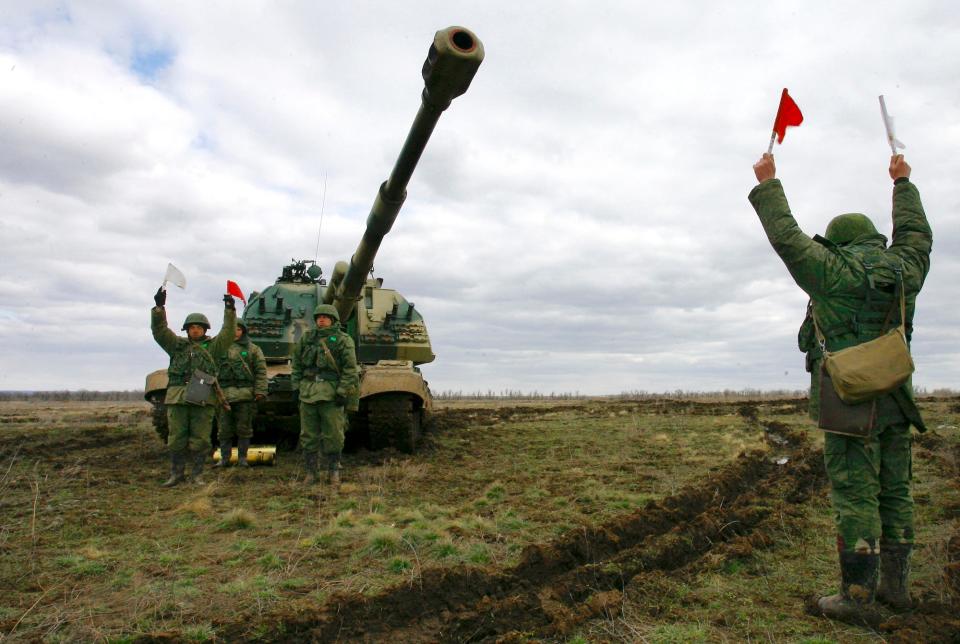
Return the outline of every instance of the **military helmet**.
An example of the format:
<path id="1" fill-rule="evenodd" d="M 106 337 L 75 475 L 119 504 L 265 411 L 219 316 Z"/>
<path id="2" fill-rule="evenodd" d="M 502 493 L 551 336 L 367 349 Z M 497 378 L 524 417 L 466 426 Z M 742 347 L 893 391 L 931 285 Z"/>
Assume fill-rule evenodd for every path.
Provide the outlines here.
<path id="1" fill-rule="evenodd" d="M 325 315 L 331 318 L 334 322 L 339 323 L 340 321 L 339 314 L 335 306 L 328 304 L 317 304 L 313 312 L 313 316 L 315 320 L 318 315 Z"/>
<path id="2" fill-rule="evenodd" d="M 182 330 L 186 330 L 189 325 L 197 324 L 202 326 L 207 330 L 210 330 L 211 326 L 206 316 L 201 313 L 191 313 L 186 318 L 183 324 Z"/>
<path id="3" fill-rule="evenodd" d="M 826 228 L 825 237 L 836 245 L 843 245 L 849 243 L 859 236 L 869 234 L 875 235 L 879 234 L 872 221 L 865 215 L 858 213 L 846 213 L 838 216 L 832 219 Z"/>
<path id="4" fill-rule="evenodd" d="M 246 333 L 248 329 L 246 322 L 242 319 L 238 319 L 236 323 L 237 327 L 242 329 Z"/>

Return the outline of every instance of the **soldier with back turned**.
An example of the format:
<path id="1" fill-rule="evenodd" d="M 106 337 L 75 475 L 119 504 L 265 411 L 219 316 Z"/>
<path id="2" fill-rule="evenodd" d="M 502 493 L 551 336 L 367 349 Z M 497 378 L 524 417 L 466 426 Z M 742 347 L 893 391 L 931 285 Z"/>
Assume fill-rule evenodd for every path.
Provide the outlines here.
<path id="1" fill-rule="evenodd" d="M 833 352 L 875 340 L 891 328 L 903 324 L 907 343 L 911 336 L 915 301 L 929 270 L 932 235 L 916 186 L 910 180 L 911 169 L 900 154 L 890 158 L 889 174 L 893 182 L 893 240 L 889 247 L 870 219 L 859 213 L 840 214 L 828 224 L 824 237 L 804 235 L 791 213 L 771 155 L 766 154 L 753 166 L 758 183 L 749 196 L 771 244 L 800 288 L 810 296 L 808 315 L 799 333 L 800 349 L 807 353 L 807 367 L 811 374 L 810 413 L 825 428 L 824 461 L 831 487 L 831 499 L 834 510 L 841 577 L 841 592 L 818 599 L 819 610 L 827 617 L 860 624 L 868 620 L 875 598 L 898 610 L 911 606 L 908 589 L 909 559 L 914 543 L 913 500 L 911 496 L 911 424 L 922 432 L 926 429 L 912 395 L 910 381 L 869 401 L 871 421 L 863 426 L 866 436 L 845 435 L 824 420 L 828 408 L 833 419 L 855 413 L 853 405 L 843 405 L 822 368 L 824 351 Z"/>

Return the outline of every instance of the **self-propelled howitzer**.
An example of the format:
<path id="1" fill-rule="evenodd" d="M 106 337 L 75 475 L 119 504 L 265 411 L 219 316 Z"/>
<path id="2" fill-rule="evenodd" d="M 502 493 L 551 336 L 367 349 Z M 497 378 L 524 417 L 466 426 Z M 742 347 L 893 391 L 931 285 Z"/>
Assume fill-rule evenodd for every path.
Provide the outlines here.
<path id="1" fill-rule="evenodd" d="M 318 265 L 304 259 L 285 266 L 278 281 L 261 292 L 252 294 L 243 314 L 251 340 L 261 347 L 268 362 L 269 390 L 267 400 L 260 403 L 255 425 L 255 441 L 270 440 L 292 443 L 300 428 L 292 393 L 289 358 L 296 341 L 313 326 L 312 311 L 319 300 L 337 307 L 343 327 L 354 337 L 361 374 L 359 411 L 350 417 L 352 431 L 347 434 L 347 445 L 360 443 L 376 449 L 391 445 L 408 452 L 415 448 L 422 423 L 432 407 L 431 393 L 417 366 L 435 359 L 420 311 L 396 291 L 382 287 L 383 279 L 370 277 L 376 254 L 385 235 L 389 232 L 405 200 L 407 185 L 443 111 L 468 88 L 485 54 L 481 41 L 471 32 L 463 27 L 451 27 L 437 32 L 422 68 L 424 83 L 421 105 L 388 179 L 381 185 L 367 219 L 365 232 L 349 262 L 337 262 L 327 284 Z M 160 404 L 159 371 L 148 376 L 147 399 Z M 163 420 L 160 412 L 154 419 Z"/>

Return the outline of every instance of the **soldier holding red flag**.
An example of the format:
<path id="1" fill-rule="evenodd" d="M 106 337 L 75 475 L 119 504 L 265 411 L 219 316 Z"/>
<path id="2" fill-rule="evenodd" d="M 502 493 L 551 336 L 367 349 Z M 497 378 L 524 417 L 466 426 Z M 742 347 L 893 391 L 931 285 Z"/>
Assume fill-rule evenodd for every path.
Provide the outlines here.
<path id="1" fill-rule="evenodd" d="M 933 237 L 916 187 L 910 180 L 911 168 L 899 153 L 891 158 L 888 171 L 893 183 L 893 240 L 890 247 L 869 218 L 856 212 L 836 216 L 827 226 L 824 237 L 803 234 L 790 210 L 771 154 L 767 153 L 753 166 L 758 183 L 748 196 L 772 245 L 797 284 L 810 296 L 808 314 L 800 333 L 800 349 L 807 354 L 807 368 L 811 373 L 810 414 L 825 431 L 824 457 L 835 517 L 841 578 L 841 593 L 819 598 L 818 607 L 824 616 L 854 623 L 874 623 L 874 598 L 898 610 L 911 606 L 908 588 L 909 560 L 914 541 L 913 501 L 911 495 L 911 425 L 926 431 L 913 397 L 910 381 L 865 403 L 871 411 L 862 436 L 841 433 L 824 421 L 827 400 L 840 400 L 833 393 L 834 385 L 823 374 L 824 353 L 859 346 L 881 336 L 890 325 L 903 325 L 907 343 L 911 336 L 915 301 L 928 272 Z M 858 405 L 847 405 L 830 402 L 833 416 L 853 415 Z"/>

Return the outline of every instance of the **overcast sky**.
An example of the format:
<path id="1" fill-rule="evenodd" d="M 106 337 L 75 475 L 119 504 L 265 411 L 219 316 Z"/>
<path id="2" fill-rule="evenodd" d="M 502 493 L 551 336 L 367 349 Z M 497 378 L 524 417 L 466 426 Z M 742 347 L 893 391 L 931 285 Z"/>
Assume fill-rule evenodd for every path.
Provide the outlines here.
<path id="1" fill-rule="evenodd" d="M 168 364 L 149 332 L 149 307 L 169 261 L 187 274 L 187 290 L 171 289 L 167 308 L 173 326 L 195 309 L 218 321 L 225 280 L 235 279 L 246 292 L 266 288 L 290 259 L 315 257 L 326 273 L 354 251 L 378 186 L 387 177 L 419 104 L 421 67 L 435 30 L 456 24 L 473 29 L 487 53 L 470 90 L 443 115 L 409 187 L 407 202 L 375 261 L 376 274 L 415 303 L 426 319 L 437 360 L 423 369 L 434 390 L 611 393 L 635 390 L 801 389 L 809 384 L 795 340 L 807 300 L 770 247 L 746 196 L 756 183 L 751 166 L 766 148 L 781 89 L 787 86 L 806 117 L 775 150 L 779 174 L 801 227 L 812 236 L 839 212 L 864 211 L 890 236 L 889 155 L 876 96 L 884 93 L 934 232 L 932 270 L 918 302 L 913 346 L 919 386 L 960 388 L 956 285 L 960 280 L 960 83 L 960 11 L 955 2 L 657 2 L 170 2 L 1 2 L 0 31 L 0 389 L 140 389 L 146 373 Z"/>

